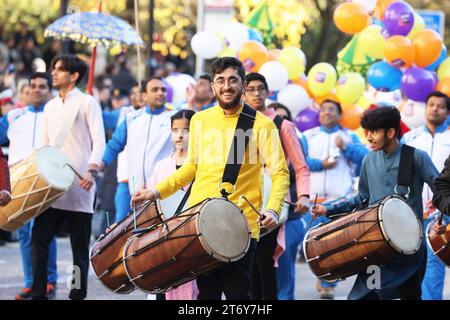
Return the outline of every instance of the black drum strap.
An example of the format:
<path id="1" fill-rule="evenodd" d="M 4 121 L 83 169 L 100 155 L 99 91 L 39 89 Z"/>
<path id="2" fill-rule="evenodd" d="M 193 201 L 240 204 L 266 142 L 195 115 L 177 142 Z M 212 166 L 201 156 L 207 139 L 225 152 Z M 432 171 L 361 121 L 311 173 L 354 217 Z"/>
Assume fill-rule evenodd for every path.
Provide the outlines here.
<path id="1" fill-rule="evenodd" d="M 190 185 L 188 189 L 184 195 L 177 208 L 174 214 L 174 216 L 178 216 L 181 212 L 190 195 L 192 187 L 194 183 L 195 179 L 194 179 Z"/>
<path id="2" fill-rule="evenodd" d="M 414 161 L 414 152 L 415 148 L 405 144 L 403 144 L 401 151 L 399 166 L 397 180 L 397 185 L 402 186 L 407 188 L 409 193 L 412 178 Z"/>
<path id="3" fill-rule="evenodd" d="M 243 109 L 239 116 L 230 150 L 228 155 L 227 162 L 225 167 L 221 185 L 224 183 L 229 183 L 234 186 L 235 186 L 238 176 L 240 168 L 245 156 L 245 151 L 250 141 L 251 133 L 247 136 L 246 133 L 253 128 L 256 117 L 256 110 L 250 107 L 245 103 Z M 220 191 L 222 196 L 226 197 L 231 194 L 224 189 L 220 187 Z M 243 140 L 238 138 L 242 134 L 244 138 L 244 146 L 238 142 Z M 238 155 L 242 157 L 241 159 L 238 159 Z"/>
<path id="4" fill-rule="evenodd" d="M 275 120 L 273 120 L 279 132 L 281 131 L 282 124 L 284 120 L 284 118 L 283 118 L 278 115 L 273 119 Z"/>

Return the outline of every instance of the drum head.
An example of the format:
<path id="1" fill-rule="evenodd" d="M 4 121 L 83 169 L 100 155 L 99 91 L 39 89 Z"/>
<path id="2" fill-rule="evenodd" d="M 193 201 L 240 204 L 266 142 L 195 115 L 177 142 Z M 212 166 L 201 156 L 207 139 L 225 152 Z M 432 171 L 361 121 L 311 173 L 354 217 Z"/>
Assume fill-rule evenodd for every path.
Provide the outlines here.
<path id="1" fill-rule="evenodd" d="M 40 174 L 46 181 L 49 184 L 53 187 L 60 190 L 66 190 L 72 185 L 75 176 L 72 170 L 66 165 L 69 161 L 68 157 L 58 149 L 50 146 L 46 146 L 41 148 L 37 151 L 36 160 L 37 166 Z"/>
<path id="2" fill-rule="evenodd" d="M 410 255 L 418 251 L 421 244 L 422 236 L 422 228 L 420 222 L 410 206 L 402 199 L 398 197 L 389 197 L 383 201 L 383 203 L 379 210 L 379 216 L 381 223 L 381 228 L 384 235 L 394 249 L 400 253 Z"/>
<path id="3" fill-rule="evenodd" d="M 250 232 L 247 220 L 239 208 L 234 204 L 228 201 L 221 199 L 212 199 L 205 203 L 202 207 L 197 221 L 199 230 L 201 235 L 200 240 L 206 251 L 217 259 L 228 262 L 235 261 L 244 256 L 248 249 L 250 242 Z"/>

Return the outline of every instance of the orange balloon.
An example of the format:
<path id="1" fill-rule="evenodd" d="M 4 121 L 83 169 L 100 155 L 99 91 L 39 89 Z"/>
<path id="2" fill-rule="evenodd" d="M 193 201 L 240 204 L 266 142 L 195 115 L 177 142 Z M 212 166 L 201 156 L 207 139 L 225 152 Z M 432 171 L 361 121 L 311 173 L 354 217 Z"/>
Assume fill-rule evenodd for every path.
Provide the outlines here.
<path id="1" fill-rule="evenodd" d="M 332 92 L 325 95 L 318 97 L 314 97 L 314 100 L 319 107 L 323 102 L 323 101 L 328 100 L 332 100 L 338 102 L 339 102 L 339 100 L 336 95 Z"/>
<path id="2" fill-rule="evenodd" d="M 374 15 L 378 20 L 382 20 L 384 15 L 384 12 L 388 6 L 396 0 L 378 0 L 376 6 L 374 10 Z"/>
<path id="3" fill-rule="evenodd" d="M 352 130 L 355 130 L 360 127 L 361 120 L 363 112 L 363 109 L 358 106 L 354 104 L 342 104 L 341 107 L 342 107 L 341 124 L 342 126 Z"/>
<path id="4" fill-rule="evenodd" d="M 341 31 L 348 34 L 353 34 L 357 33 L 361 31 L 368 25 L 369 21 L 369 15 L 365 9 L 360 5 L 355 3 L 347 2 L 341 4 L 335 9 L 333 17 L 336 27 Z"/>
<path id="5" fill-rule="evenodd" d="M 272 61 L 277 61 L 281 52 L 281 50 L 279 49 L 272 49 L 268 51 L 269 56 L 269 60 Z"/>
<path id="6" fill-rule="evenodd" d="M 390 37 L 386 42 L 384 48 L 384 54 L 387 61 L 393 66 L 397 68 L 406 67 L 410 67 L 414 61 L 414 47 L 410 39 L 406 37 L 400 35 L 396 35 Z"/>
<path id="7" fill-rule="evenodd" d="M 439 81 L 438 85 L 436 86 L 436 90 L 444 93 L 448 96 L 450 96 L 450 77 L 446 77 Z"/>
<path id="8" fill-rule="evenodd" d="M 242 44 L 239 50 L 238 56 L 240 61 L 242 62 L 244 67 L 247 72 L 257 72 L 263 64 L 269 60 L 269 54 L 267 49 L 262 43 L 255 41 L 251 40 Z"/>
<path id="9" fill-rule="evenodd" d="M 428 66 L 434 62 L 438 59 L 441 53 L 442 47 L 442 39 L 440 35 L 436 31 L 429 29 L 424 30 L 420 31 L 413 37 L 412 42 L 414 47 L 415 53 L 415 61 L 416 65 L 420 67 L 424 67 Z"/>

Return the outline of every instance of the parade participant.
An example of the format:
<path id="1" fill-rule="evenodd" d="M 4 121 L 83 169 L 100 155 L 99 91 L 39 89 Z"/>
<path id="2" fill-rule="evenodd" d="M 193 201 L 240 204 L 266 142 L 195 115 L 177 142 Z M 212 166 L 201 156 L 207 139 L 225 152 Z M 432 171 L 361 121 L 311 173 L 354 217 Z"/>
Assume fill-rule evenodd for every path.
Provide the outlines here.
<path id="1" fill-rule="evenodd" d="M 153 190 L 149 189 L 139 191 L 132 199 L 133 204 L 157 198 L 164 199 L 194 180 L 189 201 L 189 205 L 198 203 L 208 198 L 225 196 L 239 206 L 239 197 L 244 194 L 257 209 L 261 208 L 262 202 L 262 171 L 264 164 L 271 177 L 272 187 L 267 206 L 261 219 L 246 201 L 240 204 L 249 223 L 252 239 L 248 250 L 243 258 L 197 277 L 197 285 L 199 289 L 199 300 L 209 299 L 220 300 L 223 292 L 227 299 L 251 299 L 251 275 L 256 247 L 260 232 L 260 224 L 269 229 L 277 224 L 282 203 L 288 188 L 288 170 L 275 124 L 265 116 L 242 103 L 242 96 L 246 87 L 245 78 L 245 71 L 240 60 L 230 57 L 216 59 L 212 66 L 213 81 L 212 86 L 219 105 L 194 115 L 191 121 L 187 159 L 181 168 L 156 186 Z M 232 139 L 235 135 L 238 118 L 249 118 L 253 125 L 248 148 L 243 149 L 243 139 Z M 239 167 L 237 180 L 234 186 L 229 183 L 221 183 L 225 168 L 231 163 Z M 243 161 L 229 158 L 229 151 L 233 140 L 238 142 L 233 143 L 237 150 L 245 150 L 244 155 L 241 151 L 239 156 Z"/>
<path id="2" fill-rule="evenodd" d="M 367 139 L 372 150 L 363 160 L 359 182 L 358 193 L 352 198 L 325 205 L 317 205 L 312 208 L 313 216 L 326 215 L 332 215 L 340 213 L 349 213 L 354 209 L 359 209 L 366 203 L 371 203 L 381 200 L 398 192 L 402 195 L 408 194 L 407 201 L 421 221 L 423 212 L 422 195 L 424 182 L 434 189 L 432 185 L 438 173 L 429 156 L 422 150 L 414 149 L 411 157 L 413 174 L 408 187 L 402 186 L 397 187 L 401 150 L 406 147 L 398 140 L 400 121 L 400 112 L 394 107 L 385 107 L 370 111 L 362 118 L 361 125 L 367 132 Z M 358 274 L 355 283 L 348 297 L 350 299 L 386 299 L 421 300 L 421 286 L 426 264 L 426 246 L 423 240 L 420 247 L 414 255 L 402 255 L 379 267 L 379 286 L 368 286 L 368 278 L 373 274 L 364 270 Z"/>
<path id="3" fill-rule="evenodd" d="M 51 207 L 35 218 L 32 234 L 32 260 L 33 276 L 32 299 L 46 299 L 48 247 L 61 226 L 66 220 L 72 249 L 74 273 L 69 299 L 86 299 L 89 264 L 89 244 L 90 240 L 92 215 L 94 211 L 95 189 L 95 179 L 105 146 L 105 133 L 100 106 L 94 98 L 81 92 L 77 87 L 87 71 L 87 65 L 75 55 L 59 55 L 52 61 L 52 78 L 54 87 L 59 90 L 59 94 L 47 103 L 44 110 L 44 122 L 42 130 L 42 145 L 57 146 L 68 157 L 71 165 L 82 177 L 78 182 L 73 184 L 71 188 L 52 204 Z M 61 127 L 67 124 L 67 114 L 75 114 L 73 122 L 69 128 Z M 65 131 L 65 136 L 62 143 L 61 134 Z"/>
<path id="4" fill-rule="evenodd" d="M 187 95 L 187 103 L 181 107 L 184 109 L 188 109 L 197 112 L 202 111 L 208 109 L 212 107 L 216 104 L 215 100 L 215 96 L 213 91 L 211 87 L 211 76 L 207 73 L 200 75 L 195 86 L 191 84 L 188 88 Z"/>
<path id="5" fill-rule="evenodd" d="M 446 161 L 443 169 L 440 175 L 436 178 L 434 183 L 435 191 L 433 195 L 433 205 L 437 208 L 442 212 L 448 215 L 450 214 L 450 155 Z M 445 231 L 445 226 L 441 224 L 435 223 L 434 227 L 437 232 L 442 233 Z"/>
<path id="6" fill-rule="evenodd" d="M 8 165 L 6 159 L 5 159 L 2 151 L 0 147 L 0 206 L 4 206 L 8 204 L 9 203 L 11 199 L 10 188 L 10 181 L 9 170 Z"/>
<path id="7" fill-rule="evenodd" d="M 245 91 L 244 100 L 248 105 L 255 109 L 274 121 L 280 133 L 280 138 L 283 148 L 288 166 L 292 163 L 295 173 L 295 180 L 297 188 L 297 201 L 295 205 L 295 211 L 298 215 L 306 213 L 309 209 L 310 175 L 293 123 L 278 117 L 274 109 L 265 107 L 265 101 L 268 95 L 268 86 L 265 77 L 258 73 L 251 73 L 246 76 L 247 87 Z M 278 297 L 277 272 L 275 265 L 284 248 L 288 246 L 288 242 L 292 239 L 292 235 L 283 227 L 278 228 L 259 240 L 254 265 L 252 284 L 253 298 L 260 300 L 276 300 Z M 283 265 L 284 268 L 278 273 L 287 274 L 293 270 L 286 270 L 287 265 Z M 282 281 L 283 286 L 286 285 L 286 281 Z"/>
<path id="8" fill-rule="evenodd" d="M 450 109 L 450 102 L 447 96 L 440 92 L 433 92 L 426 98 L 425 112 L 426 124 L 410 131 L 403 136 L 402 142 L 416 148 L 424 151 L 429 155 L 438 171 L 442 171 L 446 159 L 450 153 L 450 131 L 446 122 Z M 443 294 L 445 275 L 445 266 L 435 254 L 430 250 L 427 251 L 427 264 L 422 286 L 422 300 L 442 300 Z M 424 213 L 423 217 L 424 221 L 424 230 L 426 230 L 428 224 L 432 222 L 439 213 L 432 205 L 432 200 L 433 194 L 431 190 L 428 186 L 424 186 L 422 197 L 423 201 Z"/>
<path id="9" fill-rule="evenodd" d="M 12 165 L 21 161 L 31 155 L 33 151 L 41 146 L 41 141 L 44 113 L 43 115 L 44 106 L 51 99 L 52 82 L 51 75 L 47 73 L 35 73 L 31 75 L 29 85 L 31 104 L 26 108 L 15 109 L 9 112 L 0 122 L 0 144 L 6 144 L 9 140 L 9 154 L 8 163 Z M 24 286 L 21 290 L 15 297 L 16 300 L 24 300 L 31 299 L 31 289 L 33 281 L 31 250 L 31 234 L 33 219 L 17 230 L 20 247 L 24 278 Z M 50 242 L 48 262 L 47 297 L 51 298 L 55 296 L 56 285 L 58 276 L 57 271 L 57 256 L 56 237 Z"/>

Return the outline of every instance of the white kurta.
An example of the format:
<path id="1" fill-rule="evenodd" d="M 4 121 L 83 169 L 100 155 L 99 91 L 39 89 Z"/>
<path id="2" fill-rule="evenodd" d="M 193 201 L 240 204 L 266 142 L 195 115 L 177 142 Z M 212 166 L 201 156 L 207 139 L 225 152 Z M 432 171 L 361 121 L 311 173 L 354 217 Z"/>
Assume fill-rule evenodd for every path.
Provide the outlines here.
<path id="1" fill-rule="evenodd" d="M 100 164 L 105 147 L 105 133 L 102 115 L 101 108 L 97 101 L 91 96 L 85 94 L 76 88 L 68 93 L 64 101 L 58 96 L 49 101 L 45 107 L 44 112 L 44 122 L 42 140 L 42 145 L 49 145 L 54 146 L 58 135 L 64 114 L 74 105 L 80 104 L 80 108 L 74 123 L 67 136 L 61 148 L 70 160 L 71 164 L 81 175 L 85 175 L 88 169 L 88 164 Z M 94 203 L 96 188 L 95 184 L 89 191 L 82 189 L 79 185 L 80 180 L 76 176 L 73 186 L 60 198 L 50 207 L 63 210 L 91 213 L 94 213 Z"/>

